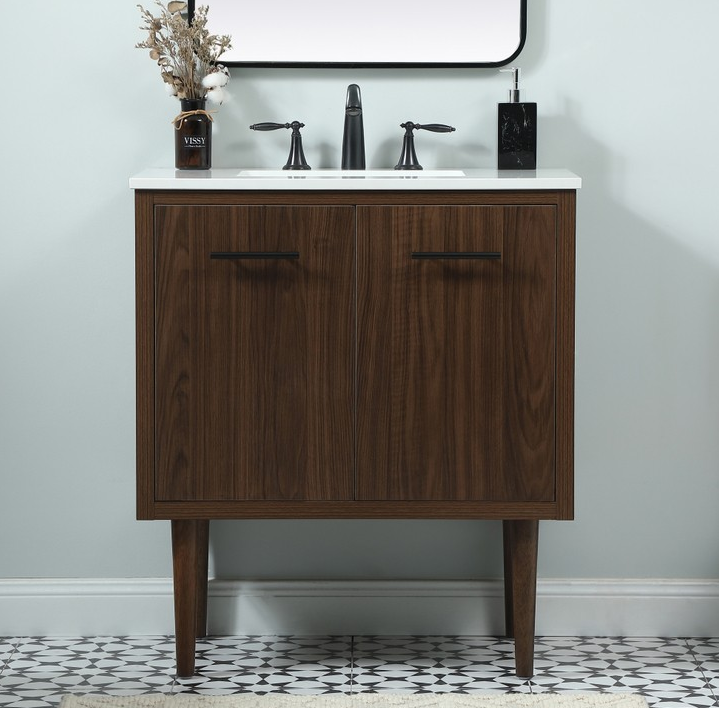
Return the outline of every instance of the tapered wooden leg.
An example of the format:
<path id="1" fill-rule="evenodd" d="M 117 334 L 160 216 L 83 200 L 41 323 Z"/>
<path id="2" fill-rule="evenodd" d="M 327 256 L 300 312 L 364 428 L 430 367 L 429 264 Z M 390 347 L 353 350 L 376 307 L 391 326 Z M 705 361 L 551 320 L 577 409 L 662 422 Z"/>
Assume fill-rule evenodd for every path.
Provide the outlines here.
<path id="1" fill-rule="evenodd" d="M 181 677 L 193 676 L 195 669 L 195 640 L 197 635 L 205 633 L 207 593 L 207 567 L 209 532 L 209 522 L 205 520 L 172 520 L 172 538 L 176 648 L 177 675 Z"/>
<path id="2" fill-rule="evenodd" d="M 537 556 L 538 542 L 538 520 L 513 520 L 505 522 L 505 542 L 509 547 L 505 552 L 505 558 L 509 557 L 509 575 L 511 598 L 511 623 L 515 640 L 515 654 L 516 674 L 520 677 L 529 677 L 533 676 L 536 599 Z"/>

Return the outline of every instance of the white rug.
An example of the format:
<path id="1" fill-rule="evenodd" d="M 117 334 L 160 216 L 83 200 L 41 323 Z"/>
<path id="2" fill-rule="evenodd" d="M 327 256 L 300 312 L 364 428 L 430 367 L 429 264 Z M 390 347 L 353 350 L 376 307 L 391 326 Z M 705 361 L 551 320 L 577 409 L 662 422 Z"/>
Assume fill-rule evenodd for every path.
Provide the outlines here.
<path id="1" fill-rule="evenodd" d="M 59 708 L 648 708 L 645 699 L 639 695 L 622 693 L 504 694 L 414 694 L 362 693 L 353 695 L 345 694 L 296 695 L 288 694 L 244 694 L 217 696 L 201 696 L 181 694 L 171 695 L 154 694 L 125 697 L 116 697 L 85 695 L 67 696 L 63 698 Z"/>

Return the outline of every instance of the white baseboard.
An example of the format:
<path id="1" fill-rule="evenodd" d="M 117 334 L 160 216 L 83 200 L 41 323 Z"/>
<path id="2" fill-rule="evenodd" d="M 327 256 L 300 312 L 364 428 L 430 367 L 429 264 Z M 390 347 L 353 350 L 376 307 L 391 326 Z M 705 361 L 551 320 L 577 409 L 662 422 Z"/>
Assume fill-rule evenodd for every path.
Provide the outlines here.
<path id="1" fill-rule="evenodd" d="M 209 629 L 211 634 L 318 635 L 414 634 L 421 635 L 501 635 L 504 630 L 502 585 L 500 581 L 211 581 L 209 593 Z M 538 584 L 536 633 L 540 636 L 719 636 L 719 580 L 540 580 Z M 0 579 L 0 636 L 66 635 L 79 636 L 173 634 L 172 585 L 170 579 Z"/>

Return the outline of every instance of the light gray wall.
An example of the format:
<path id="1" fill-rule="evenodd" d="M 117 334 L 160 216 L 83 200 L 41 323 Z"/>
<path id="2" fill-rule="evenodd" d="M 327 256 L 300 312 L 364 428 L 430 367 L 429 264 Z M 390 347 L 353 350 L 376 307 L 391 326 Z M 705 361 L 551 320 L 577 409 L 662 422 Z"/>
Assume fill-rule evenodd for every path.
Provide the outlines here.
<path id="1" fill-rule="evenodd" d="M 576 522 L 543 524 L 540 572 L 543 577 L 630 577 L 719 578 L 719 229 L 717 225 L 719 88 L 715 31 L 719 21 L 717 0 L 608 0 L 597 4 L 572 0 L 529 0 L 528 44 L 517 62 L 524 70 L 526 97 L 539 103 L 539 164 L 572 169 L 585 179 L 578 206 L 576 409 Z M 134 394 L 133 205 L 127 177 L 146 167 L 173 164 L 171 119 L 178 105 L 165 95 L 154 63 L 132 45 L 141 38 L 136 2 L 26 0 L 3 7 L 5 31 L 0 49 L 6 78 L 0 181 L 0 577 L 133 577 L 170 575 L 168 523 L 134 521 Z M 246 126 L 260 120 L 303 120 L 307 158 L 313 166 L 338 166 L 345 88 L 355 80 L 363 89 L 369 167 L 391 166 L 398 158 L 403 120 L 450 122 L 458 128 L 454 135 L 419 135 L 416 148 L 425 167 L 492 167 L 495 159 L 495 104 L 505 96 L 506 77 L 493 70 L 265 70 L 233 70 L 232 99 L 216 116 L 215 166 L 280 167 L 287 157 L 288 135 L 251 133 Z M 501 568 L 499 524 L 487 522 L 262 522 L 218 522 L 213 535 L 213 566 L 222 578 L 465 578 L 498 576 Z"/>

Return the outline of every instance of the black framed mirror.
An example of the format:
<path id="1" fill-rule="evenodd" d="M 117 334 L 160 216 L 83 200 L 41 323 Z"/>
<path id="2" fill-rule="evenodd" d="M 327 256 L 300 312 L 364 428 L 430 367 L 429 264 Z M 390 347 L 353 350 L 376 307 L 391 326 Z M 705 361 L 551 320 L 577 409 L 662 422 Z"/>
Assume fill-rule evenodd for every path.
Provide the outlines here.
<path id="1" fill-rule="evenodd" d="M 232 35 L 233 49 L 222 55 L 221 62 L 228 66 L 271 67 L 495 67 L 510 63 L 521 52 L 526 36 L 526 0 L 416 0 L 410 3 L 398 0 L 355 0 L 354 4 L 327 0 L 198 0 L 197 5 L 208 5 L 208 27 L 211 33 Z M 194 11 L 195 0 L 189 0 L 188 7 L 190 14 Z"/>

